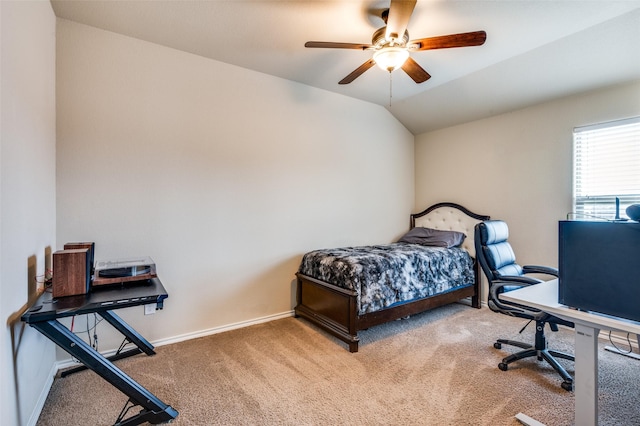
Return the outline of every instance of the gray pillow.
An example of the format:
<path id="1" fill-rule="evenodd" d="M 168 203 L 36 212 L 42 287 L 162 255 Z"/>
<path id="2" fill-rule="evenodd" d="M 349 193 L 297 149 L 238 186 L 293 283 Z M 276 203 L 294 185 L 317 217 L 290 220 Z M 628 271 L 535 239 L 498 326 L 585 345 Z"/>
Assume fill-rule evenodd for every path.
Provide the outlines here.
<path id="1" fill-rule="evenodd" d="M 464 233 L 455 231 L 439 230 L 421 227 L 415 227 L 406 233 L 398 242 L 417 244 L 427 246 L 433 246 L 450 248 L 460 246 L 466 237 Z"/>

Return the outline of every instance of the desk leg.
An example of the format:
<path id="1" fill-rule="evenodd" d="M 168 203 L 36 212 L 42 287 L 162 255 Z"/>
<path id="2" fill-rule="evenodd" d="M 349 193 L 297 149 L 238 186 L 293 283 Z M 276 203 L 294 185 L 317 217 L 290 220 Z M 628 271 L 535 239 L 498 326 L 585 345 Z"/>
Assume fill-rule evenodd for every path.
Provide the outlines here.
<path id="1" fill-rule="evenodd" d="M 107 357 L 108 361 L 114 361 L 139 354 L 143 352 L 150 356 L 155 354 L 154 347 L 142 336 L 134 329 L 130 326 L 116 314 L 111 311 L 98 312 L 98 314 L 127 338 L 128 341 L 136 345 L 136 347 L 126 351 L 118 352 L 114 355 Z M 61 373 L 61 378 L 84 370 L 89 367 L 84 365 L 66 370 Z"/>
<path id="2" fill-rule="evenodd" d="M 586 426 L 596 426 L 598 422 L 598 340 L 599 329 L 575 323 L 575 425 Z"/>
<path id="3" fill-rule="evenodd" d="M 139 413 L 119 423 L 133 426 L 146 422 L 156 424 L 170 421 L 177 417 L 178 412 L 170 406 L 164 403 L 154 395 L 116 367 L 98 352 L 92 349 L 88 344 L 78 337 L 56 320 L 33 323 L 29 324 L 61 347 L 130 398 L 132 402 L 143 408 Z"/>
<path id="4" fill-rule="evenodd" d="M 122 334 L 127 337 L 128 340 L 133 343 L 142 351 L 149 355 L 155 355 L 154 347 L 142 336 L 134 329 L 130 326 L 116 314 L 112 311 L 97 312 L 102 317 Z"/>

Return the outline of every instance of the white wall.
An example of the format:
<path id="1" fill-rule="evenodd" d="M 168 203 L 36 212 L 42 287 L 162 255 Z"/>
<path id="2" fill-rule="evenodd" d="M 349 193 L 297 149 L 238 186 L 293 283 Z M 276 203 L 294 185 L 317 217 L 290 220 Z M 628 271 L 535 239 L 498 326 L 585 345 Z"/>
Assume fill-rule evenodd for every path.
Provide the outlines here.
<path id="1" fill-rule="evenodd" d="M 121 313 L 151 342 L 290 312 L 294 304 L 293 279 L 303 252 L 318 248 L 345 245 L 389 242 L 408 229 L 408 218 L 414 203 L 414 137 L 382 107 L 164 47 L 63 20 L 58 20 L 57 59 L 58 148 L 57 153 L 57 239 L 60 246 L 68 241 L 96 241 L 96 260 L 148 255 L 156 261 L 159 274 L 170 295 L 163 312 L 145 317 L 141 306 Z M 116 347 L 119 341 L 102 339 L 102 348 Z M 108 335 L 109 326 L 100 326 L 101 333 Z"/>
<path id="2" fill-rule="evenodd" d="M 51 382 L 55 356 L 54 345 L 20 321 L 20 316 L 36 292 L 35 278 L 45 274 L 45 267 L 50 265 L 50 251 L 55 244 L 55 18 L 49 1 L 1 1 L 0 5 L 1 39 L 0 201 L 0 315 L 2 319 L 0 361 L 0 418 L 3 425 L 20 425 L 36 423 L 31 416 L 39 412 Z"/>
<path id="3" fill-rule="evenodd" d="M 569 97 L 485 119 L 416 136 L 416 205 L 427 205 L 432 201 L 447 199 L 458 202 L 474 211 L 507 221 L 510 228 L 510 240 L 520 264 L 539 264 L 557 266 L 557 222 L 566 218 L 572 207 L 572 131 L 574 127 L 640 115 L 640 81 Z"/>

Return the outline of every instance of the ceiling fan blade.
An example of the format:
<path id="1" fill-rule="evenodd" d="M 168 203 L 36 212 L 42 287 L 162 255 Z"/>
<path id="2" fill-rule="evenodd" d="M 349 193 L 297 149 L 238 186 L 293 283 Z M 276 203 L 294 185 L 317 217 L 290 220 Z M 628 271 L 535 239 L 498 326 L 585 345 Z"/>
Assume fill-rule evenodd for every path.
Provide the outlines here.
<path id="1" fill-rule="evenodd" d="M 374 46 L 367 44 L 352 43 L 332 42 L 309 41 L 305 43 L 305 47 L 310 48 L 330 48 L 349 49 L 366 50 L 371 48 Z"/>
<path id="2" fill-rule="evenodd" d="M 450 48 L 473 46 L 478 46 L 484 44 L 486 37 L 486 31 L 475 31 L 477 32 L 472 32 L 456 34 L 412 40 L 409 43 L 411 50 L 417 51 Z"/>
<path id="3" fill-rule="evenodd" d="M 386 28 L 385 37 L 387 41 L 391 41 L 393 39 L 400 39 L 403 37 L 416 4 L 416 1 L 392 0 L 391 2 L 387 20 L 387 24 Z"/>
<path id="4" fill-rule="evenodd" d="M 369 69 L 374 65 L 375 65 L 375 61 L 372 59 L 370 59 L 364 63 L 359 67 L 347 76 L 340 81 L 339 84 L 348 84 L 350 83 Z"/>
<path id="5" fill-rule="evenodd" d="M 409 57 L 402 66 L 402 68 L 417 84 L 422 83 L 431 78 L 430 74 L 423 69 L 416 61 Z"/>

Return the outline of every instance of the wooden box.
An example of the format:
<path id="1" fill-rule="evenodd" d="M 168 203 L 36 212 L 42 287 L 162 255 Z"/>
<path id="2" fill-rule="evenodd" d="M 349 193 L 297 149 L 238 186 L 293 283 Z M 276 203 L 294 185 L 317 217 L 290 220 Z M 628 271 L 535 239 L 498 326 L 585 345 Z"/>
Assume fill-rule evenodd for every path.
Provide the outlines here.
<path id="1" fill-rule="evenodd" d="M 53 255 L 53 273 L 52 294 L 54 298 L 75 295 L 84 294 L 89 292 L 91 267 L 90 262 L 90 250 L 86 248 L 81 249 L 72 249 L 56 251 Z"/>
<path id="2" fill-rule="evenodd" d="M 95 250 L 95 242 L 69 242 L 65 243 L 63 248 L 64 250 L 79 249 L 85 249 L 85 248 L 89 250 L 89 258 L 91 267 L 93 268 L 93 262 Z"/>

